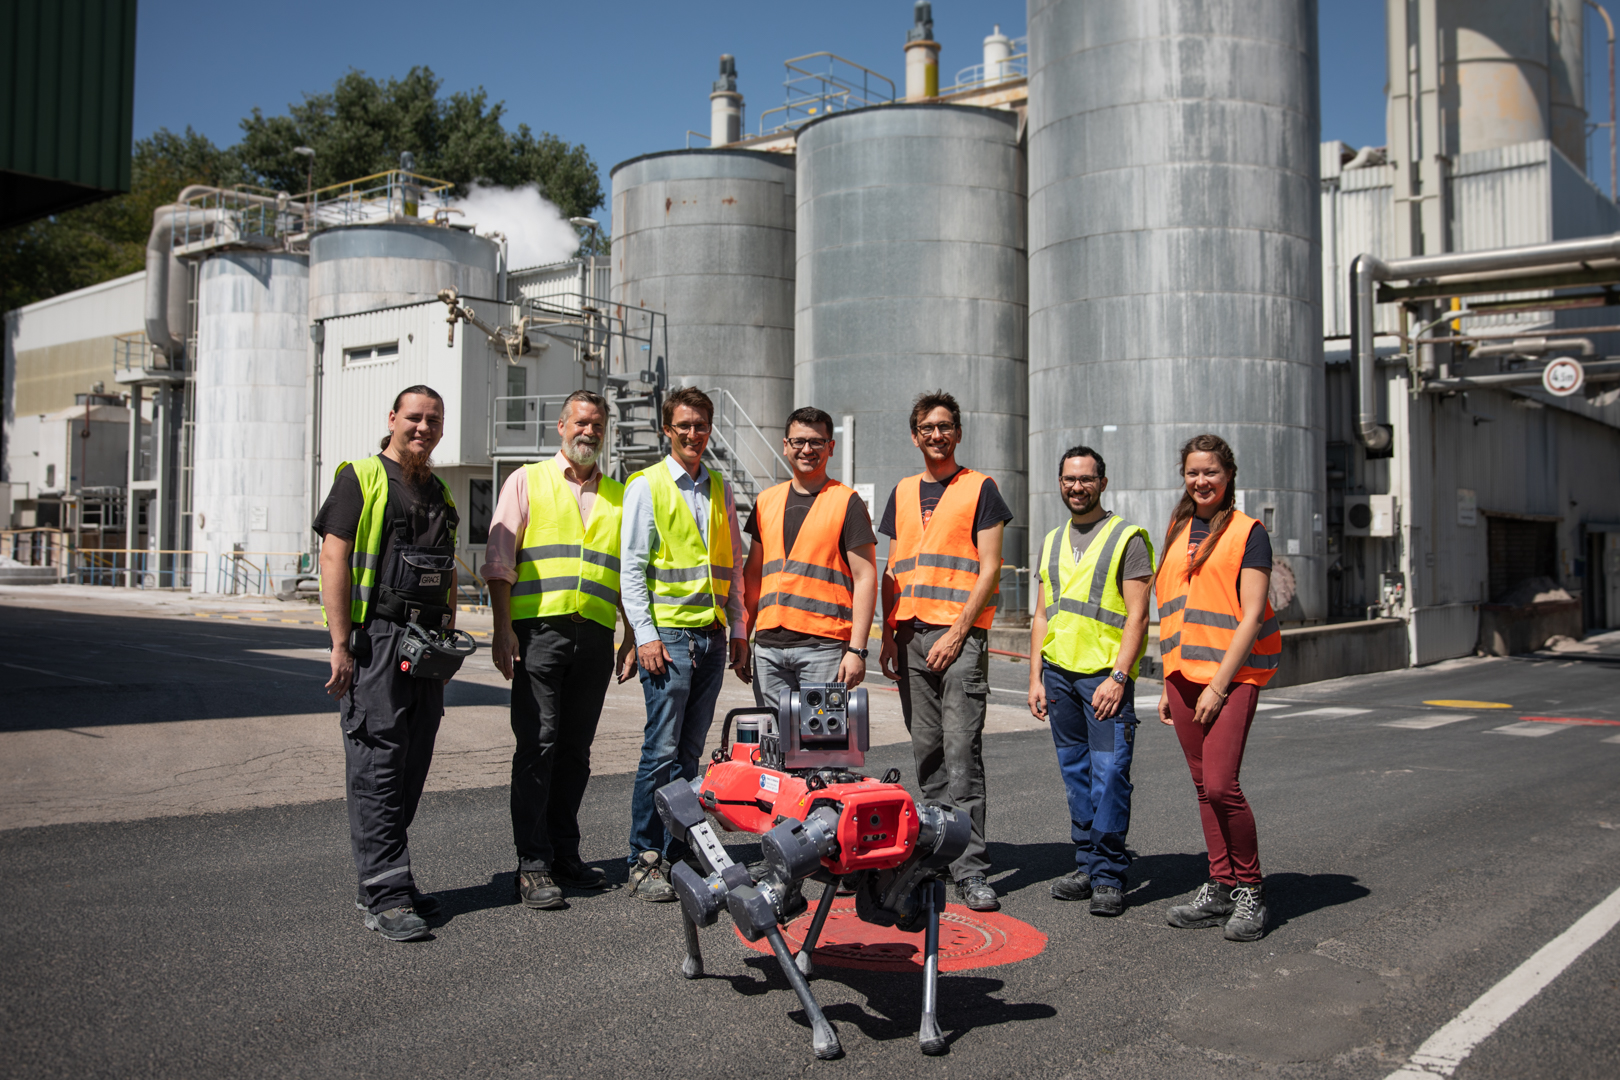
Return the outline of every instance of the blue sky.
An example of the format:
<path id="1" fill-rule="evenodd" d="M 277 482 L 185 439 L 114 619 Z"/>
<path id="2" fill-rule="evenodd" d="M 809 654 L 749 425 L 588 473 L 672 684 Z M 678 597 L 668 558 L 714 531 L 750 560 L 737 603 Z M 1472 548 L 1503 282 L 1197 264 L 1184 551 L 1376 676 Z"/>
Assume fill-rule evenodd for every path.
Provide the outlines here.
<path id="1" fill-rule="evenodd" d="M 817 51 L 832 51 L 902 82 L 904 36 L 912 21 L 910 0 L 823 0 L 815 5 L 729 0 L 595 4 L 474 0 L 457 5 L 401 0 L 381 4 L 284 0 L 270 7 L 184 0 L 143 0 L 139 7 L 135 134 L 192 126 L 223 146 L 238 141 L 238 122 L 255 106 L 276 114 L 306 93 L 326 89 L 351 66 L 378 77 L 403 75 L 413 65 L 429 65 L 444 81 L 446 91 L 484 86 L 492 99 L 506 101 L 508 128 L 522 122 L 587 147 L 606 179 L 613 164 L 642 153 L 685 146 L 687 128 L 708 131 L 708 92 L 722 51 L 735 54 L 752 130 L 760 112 L 782 103 L 782 61 Z M 1384 0 L 1321 0 L 1322 135 L 1356 145 L 1384 143 Z M 996 23 L 1012 37 L 1024 33 L 1025 11 L 1022 0 L 933 0 L 936 37 L 943 43 L 942 80 L 980 59 L 982 40 Z M 1600 113 L 1607 99 L 1599 75 L 1607 70 L 1600 35 L 1588 26 L 1589 103 Z M 1606 185 L 1606 136 L 1593 142 L 1596 172 Z"/>

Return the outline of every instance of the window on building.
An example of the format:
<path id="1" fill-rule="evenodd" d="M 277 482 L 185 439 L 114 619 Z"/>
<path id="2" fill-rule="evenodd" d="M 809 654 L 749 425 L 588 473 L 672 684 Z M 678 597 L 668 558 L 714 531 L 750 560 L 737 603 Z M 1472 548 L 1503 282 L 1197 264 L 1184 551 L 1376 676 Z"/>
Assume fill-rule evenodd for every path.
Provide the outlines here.
<path id="1" fill-rule="evenodd" d="M 469 482 L 468 512 L 469 535 L 469 543 L 473 545 L 484 545 L 488 543 L 489 531 L 492 520 L 493 496 L 493 483 L 491 479 L 472 478 Z"/>
<path id="2" fill-rule="evenodd" d="M 522 399 L 528 394 L 528 369 L 521 365 L 507 367 L 507 382 L 505 410 L 505 419 L 508 430 L 524 431 L 525 409 L 526 402 Z"/>
<path id="3" fill-rule="evenodd" d="M 1524 581 L 1534 578 L 1549 578 L 1557 580 L 1557 521 L 1531 521 L 1490 515 L 1488 519 L 1488 591 L 1491 602 L 1497 602 Z"/>
<path id="4" fill-rule="evenodd" d="M 399 353 L 399 344 L 397 340 L 392 342 L 353 348 L 344 349 L 344 367 L 360 364 L 384 362 L 397 360 Z"/>

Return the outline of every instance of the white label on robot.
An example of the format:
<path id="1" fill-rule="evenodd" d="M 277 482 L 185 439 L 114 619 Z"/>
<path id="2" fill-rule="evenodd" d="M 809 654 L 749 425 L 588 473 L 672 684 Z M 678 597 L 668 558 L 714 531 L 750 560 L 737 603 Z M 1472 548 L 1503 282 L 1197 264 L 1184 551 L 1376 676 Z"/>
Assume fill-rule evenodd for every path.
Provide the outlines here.
<path id="1" fill-rule="evenodd" d="M 780 780 L 777 776 L 766 773 L 760 775 L 760 782 L 761 788 L 774 793 L 779 792 L 780 786 Z"/>
<path id="2" fill-rule="evenodd" d="M 441 585 L 442 573 L 434 572 L 436 573 L 425 573 L 420 576 L 420 585 L 424 587 L 437 586 Z"/>

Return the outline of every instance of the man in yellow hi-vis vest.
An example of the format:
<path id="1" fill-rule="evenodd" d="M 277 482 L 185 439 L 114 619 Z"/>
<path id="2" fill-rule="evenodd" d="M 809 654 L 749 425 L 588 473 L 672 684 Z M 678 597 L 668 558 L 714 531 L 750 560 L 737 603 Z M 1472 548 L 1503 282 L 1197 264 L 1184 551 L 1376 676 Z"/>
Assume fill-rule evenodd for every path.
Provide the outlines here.
<path id="1" fill-rule="evenodd" d="M 416 940 L 429 934 L 425 918 L 438 910 L 437 900 L 417 890 L 406 836 L 421 797 L 443 711 L 443 681 L 404 674 L 396 666 L 396 652 L 410 622 L 429 630 L 454 626 L 456 577 L 454 556 L 457 514 L 447 486 L 433 474 L 430 456 L 443 434 L 444 400 L 430 387 L 417 385 L 397 395 L 379 455 L 340 464 L 313 527 L 320 536 L 321 597 L 332 641 L 330 694 L 338 698 L 346 758 L 346 787 L 352 851 L 359 879 L 357 906 L 366 911 L 366 925 L 392 941 Z"/>
<path id="2" fill-rule="evenodd" d="M 619 612 L 619 548 L 623 486 L 598 468 L 607 426 L 607 403 L 599 394 L 579 389 L 565 400 L 556 426 L 562 449 L 550 460 L 531 463 L 513 472 L 503 486 L 491 522 L 482 574 L 488 585 L 493 616 L 492 661 L 512 681 L 511 724 L 516 741 L 512 767 L 511 816 L 518 863 L 516 886 L 519 899 L 529 908 L 566 909 L 562 888 L 597 889 L 606 885 L 606 872 L 581 862 L 578 813 L 590 775 L 590 751 L 613 668 L 613 629 Z M 627 631 L 620 660 L 626 668 L 633 645 Z"/>
<path id="3" fill-rule="evenodd" d="M 1091 915 L 1119 916 L 1130 858 L 1126 845 L 1132 789 L 1130 774 L 1136 728 L 1134 689 L 1146 640 L 1154 553 L 1146 531 L 1102 508 L 1101 498 L 1107 487 L 1106 464 L 1096 450 L 1080 445 L 1067 451 L 1059 463 L 1060 494 L 1072 517 L 1046 536 L 1040 559 L 1040 590 L 1031 632 L 1030 710 L 1038 719 L 1049 720 L 1067 793 L 1077 868 L 1051 885 L 1051 895 L 1060 900 L 1091 900 Z"/>
<path id="4" fill-rule="evenodd" d="M 671 443 L 670 455 L 626 481 L 620 549 L 622 602 L 635 638 L 647 716 L 643 747 L 633 789 L 629 861 L 631 896 L 658 903 L 676 898 L 668 879 L 670 864 L 685 855 L 685 847 L 667 833 L 654 805 L 654 791 L 678 778 L 695 778 L 728 660 L 734 670 L 747 664 L 747 628 L 743 608 L 743 570 L 745 559 L 731 485 L 701 462 L 710 437 L 714 408 L 708 396 L 694 387 L 680 387 L 665 397 L 662 414 L 664 433 Z"/>

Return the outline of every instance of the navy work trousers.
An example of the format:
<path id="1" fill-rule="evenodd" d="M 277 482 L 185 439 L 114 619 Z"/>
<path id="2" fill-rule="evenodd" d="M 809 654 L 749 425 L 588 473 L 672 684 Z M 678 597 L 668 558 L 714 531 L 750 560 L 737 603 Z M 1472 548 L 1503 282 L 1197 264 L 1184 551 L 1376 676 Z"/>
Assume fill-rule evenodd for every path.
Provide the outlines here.
<path id="1" fill-rule="evenodd" d="M 1130 858 L 1126 845 L 1132 790 L 1130 774 L 1137 723 L 1134 707 L 1135 681 L 1126 683 L 1119 713 L 1107 720 L 1098 721 L 1092 706 L 1093 693 L 1109 678 L 1109 673 L 1091 674 L 1074 673 L 1043 661 L 1042 681 L 1047 697 L 1048 719 L 1067 796 L 1077 866 L 1091 877 L 1092 884 L 1125 888 Z"/>

